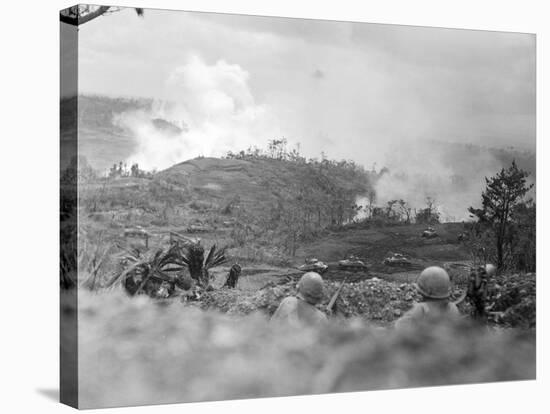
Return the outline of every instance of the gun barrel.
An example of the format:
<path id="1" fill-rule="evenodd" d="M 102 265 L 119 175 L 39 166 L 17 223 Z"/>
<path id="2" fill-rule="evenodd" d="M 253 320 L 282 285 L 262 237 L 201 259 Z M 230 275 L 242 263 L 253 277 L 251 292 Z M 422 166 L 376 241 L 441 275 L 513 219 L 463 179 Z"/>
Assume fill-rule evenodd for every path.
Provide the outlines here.
<path id="1" fill-rule="evenodd" d="M 332 310 L 339 295 L 345 283 L 347 278 L 344 278 L 337 290 L 333 295 L 327 306 L 328 311 L 329 310 Z"/>

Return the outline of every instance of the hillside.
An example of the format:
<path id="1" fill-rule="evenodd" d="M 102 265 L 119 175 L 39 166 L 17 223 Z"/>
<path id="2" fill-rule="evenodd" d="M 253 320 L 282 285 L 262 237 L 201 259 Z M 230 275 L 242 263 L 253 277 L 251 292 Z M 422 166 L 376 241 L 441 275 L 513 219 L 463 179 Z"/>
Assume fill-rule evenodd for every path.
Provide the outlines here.
<path id="1" fill-rule="evenodd" d="M 340 193 L 336 194 L 334 199 L 311 203 L 316 197 L 325 196 L 322 179 L 327 172 L 301 163 L 271 159 L 242 160 L 238 159 L 199 158 L 178 164 L 149 178 L 130 178 L 103 179 L 83 184 L 79 192 L 81 239 L 84 246 L 96 246 L 87 248 L 85 261 L 107 249 L 111 258 L 105 265 L 108 274 L 116 269 L 116 260 L 122 249 L 133 247 L 144 248 L 143 240 L 125 237 L 124 230 L 140 226 L 150 234 L 149 247 L 168 247 L 171 232 L 176 232 L 187 237 L 200 238 L 205 246 L 215 244 L 228 246 L 229 263 L 240 262 L 244 267 L 243 273 L 248 281 L 245 285 L 255 289 L 279 276 L 292 272 L 309 257 L 315 257 L 330 265 L 327 278 L 340 279 L 346 273 L 338 270 L 337 261 L 352 255 L 359 257 L 369 266 L 369 271 L 348 275 L 356 280 L 374 276 L 407 282 L 413 280 L 419 269 L 425 266 L 467 261 L 469 256 L 457 237 L 463 230 L 462 223 L 436 225 L 439 237 L 427 240 L 421 237 L 423 226 L 415 224 L 376 228 L 344 225 L 331 226 L 330 214 Z M 331 183 L 347 191 L 351 199 L 369 186 L 369 174 L 359 170 L 354 172 L 348 167 L 331 165 Z M 406 254 L 413 264 L 407 268 L 386 266 L 382 264 L 385 257 L 394 252 Z M 309 226 L 304 224 L 303 214 L 315 213 L 319 207 L 321 227 L 317 227 L 319 217 L 312 214 Z M 219 271 L 222 276 L 228 270 L 223 266 Z M 283 213 L 276 208 L 283 204 Z M 289 234 L 297 237 L 289 240 Z"/>
<path id="2" fill-rule="evenodd" d="M 294 226 L 304 232 L 312 232 L 334 223 L 341 223 L 354 217 L 353 200 L 369 188 L 369 174 L 351 164 L 314 165 L 274 159 L 239 160 L 233 159 L 197 158 L 174 166 L 149 178 L 122 177 L 114 179 L 100 179 L 82 184 L 79 196 L 81 210 L 87 212 L 90 218 L 116 228 L 132 226 L 155 227 L 160 231 L 174 230 L 186 232 L 192 226 L 197 227 L 197 232 L 231 238 L 234 244 L 240 245 L 264 238 L 265 242 L 274 242 L 281 223 Z"/>
<path id="3" fill-rule="evenodd" d="M 157 174 L 156 178 L 169 184 L 184 189 L 195 199 L 203 203 L 208 203 L 222 207 L 235 198 L 240 199 L 240 205 L 250 210 L 260 211 L 286 194 L 294 195 L 292 191 L 303 188 L 312 192 L 323 190 L 325 170 L 301 163 L 272 159 L 256 159 L 244 160 L 238 159 L 196 158 L 176 165 Z M 333 183 L 340 189 L 352 192 L 358 195 L 365 191 L 369 186 L 369 173 L 359 173 L 355 174 L 343 168 L 331 170 Z"/>

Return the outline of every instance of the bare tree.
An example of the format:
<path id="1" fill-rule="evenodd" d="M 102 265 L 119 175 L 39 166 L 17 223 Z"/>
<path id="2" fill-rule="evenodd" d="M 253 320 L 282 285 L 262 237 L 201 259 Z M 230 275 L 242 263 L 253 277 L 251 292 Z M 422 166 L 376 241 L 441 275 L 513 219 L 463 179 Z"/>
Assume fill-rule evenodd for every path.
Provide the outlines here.
<path id="1" fill-rule="evenodd" d="M 376 200 L 376 192 L 374 189 L 370 189 L 367 193 L 367 199 L 368 203 L 366 207 L 366 208 L 368 212 L 368 218 L 372 218 Z"/>
<path id="2" fill-rule="evenodd" d="M 105 6 L 87 5 L 76 5 L 60 11 L 60 20 L 61 22 L 75 26 L 79 26 L 88 22 L 100 16 L 117 12 L 123 9 L 122 7 Z M 143 16 L 144 12 L 143 8 L 134 8 L 138 16 Z"/>

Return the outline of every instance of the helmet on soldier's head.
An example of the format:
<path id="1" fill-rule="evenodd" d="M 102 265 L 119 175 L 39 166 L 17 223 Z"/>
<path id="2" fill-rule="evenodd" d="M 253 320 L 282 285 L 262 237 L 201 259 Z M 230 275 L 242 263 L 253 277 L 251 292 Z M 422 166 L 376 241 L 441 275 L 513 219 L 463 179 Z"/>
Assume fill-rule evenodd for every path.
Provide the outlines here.
<path id="1" fill-rule="evenodd" d="M 313 272 L 306 272 L 301 278 L 298 284 L 298 292 L 299 296 L 309 303 L 312 304 L 316 304 L 320 302 L 323 296 L 323 280 L 321 276 L 317 273 Z"/>
<path id="2" fill-rule="evenodd" d="M 495 265 L 491 264 L 487 264 L 485 267 L 485 271 L 487 275 L 487 276 L 491 277 L 495 275 L 497 269 Z"/>
<path id="3" fill-rule="evenodd" d="M 447 272 L 443 268 L 435 266 L 426 268 L 422 271 L 417 280 L 416 285 L 417 291 L 424 297 L 432 299 L 445 299 L 450 296 L 451 284 L 449 276 Z"/>

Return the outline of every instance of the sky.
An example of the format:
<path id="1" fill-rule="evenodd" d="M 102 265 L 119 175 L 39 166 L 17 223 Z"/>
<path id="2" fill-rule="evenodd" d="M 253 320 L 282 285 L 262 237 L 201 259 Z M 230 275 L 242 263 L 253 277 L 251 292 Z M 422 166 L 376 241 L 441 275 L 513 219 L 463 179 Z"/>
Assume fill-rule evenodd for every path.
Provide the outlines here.
<path id="1" fill-rule="evenodd" d="M 146 9 L 144 17 L 140 19 L 131 8 L 86 22 L 79 30 L 79 92 L 117 96 L 153 97 L 158 101 L 153 114 L 120 114 L 116 121 L 134 131 L 139 143 L 135 159 L 153 160 L 157 167 L 197 155 L 219 155 L 229 149 L 238 150 L 253 145 L 265 147 L 268 139 L 284 137 L 308 156 L 319 156 L 321 150 L 335 159 L 352 159 L 367 166 L 384 163 L 387 153 L 418 140 L 465 142 L 494 147 L 513 147 L 535 150 L 535 35 L 526 34 L 296 19 L 155 10 Z M 143 122 L 149 116 L 159 116 L 185 124 L 186 131 L 176 138 L 155 135 Z"/>

